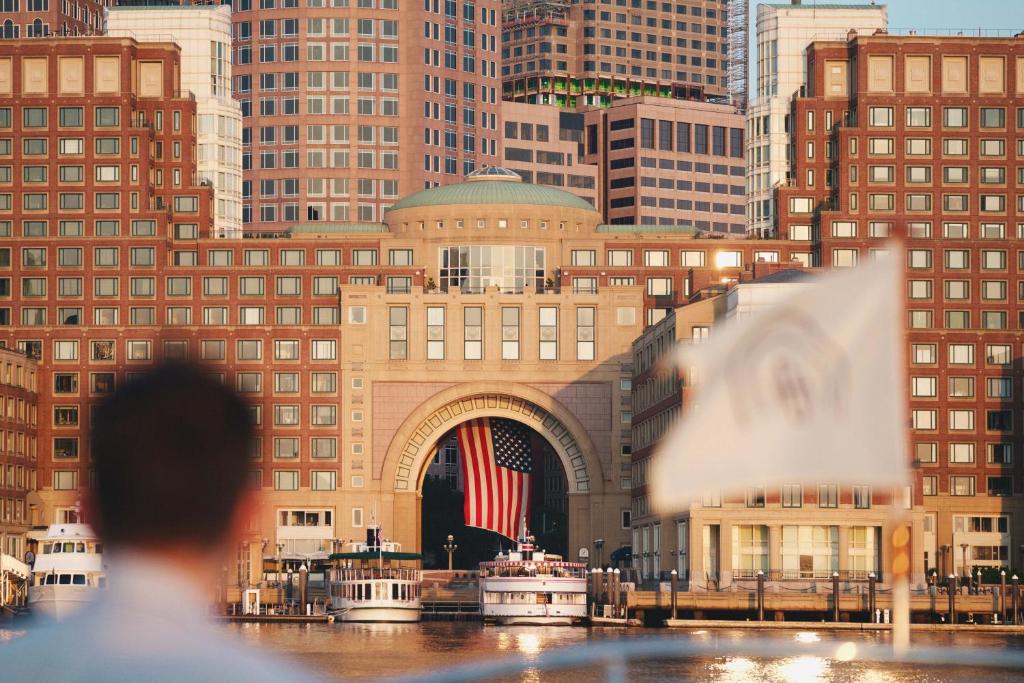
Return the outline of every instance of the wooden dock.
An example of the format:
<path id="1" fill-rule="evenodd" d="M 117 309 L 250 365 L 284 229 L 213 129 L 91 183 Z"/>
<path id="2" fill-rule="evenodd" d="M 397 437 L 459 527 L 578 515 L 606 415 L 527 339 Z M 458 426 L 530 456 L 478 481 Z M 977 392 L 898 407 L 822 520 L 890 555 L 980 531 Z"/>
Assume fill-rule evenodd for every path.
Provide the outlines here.
<path id="1" fill-rule="evenodd" d="M 422 600 L 422 621 L 473 621 L 482 619 L 479 602 L 472 600 Z"/>
<path id="2" fill-rule="evenodd" d="M 319 623 L 333 623 L 335 619 L 334 615 L 326 614 L 300 615 L 238 614 L 236 615 L 224 615 L 219 617 L 220 620 L 238 623 L 298 623 L 302 624 Z"/>

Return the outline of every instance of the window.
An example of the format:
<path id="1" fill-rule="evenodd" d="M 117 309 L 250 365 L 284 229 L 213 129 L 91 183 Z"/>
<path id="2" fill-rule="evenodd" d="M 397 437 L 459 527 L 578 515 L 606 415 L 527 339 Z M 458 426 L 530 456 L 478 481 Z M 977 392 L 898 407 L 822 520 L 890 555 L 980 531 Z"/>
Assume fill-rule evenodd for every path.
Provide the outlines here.
<path id="1" fill-rule="evenodd" d="M 574 266 L 592 266 L 596 265 L 596 252 L 593 250 L 571 250 L 571 264 Z"/>
<path id="2" fill-rule="evenodd" d="M 389 307 L 389 357 L 394 360 L 404 360 L 408 358 L 408 309 L 405 307 Z"/>
<path id="3" fill-rule="evenodd" d="M 298 471 L 284 470 L 274 470 L 274 486 L 275 490 L 298 490 L 299 475 Z"/>
<path id="4" fill-rule="evenodd" d="M 797 508 L 802 507 L 803 497 L 802 485 L 798 484 L 784 484 L 782 487 L 782 507 L 787 508 Z"/>
<path id="5" fill-rule="evenodd" d="M 975 476 L 951 476 L 949 480 L 949 493 L 953 496 L 975 496 Z"/>
<path id="6" fill-rule="evenodd" d="M 501 313 L 502 335 L 502 360 L 518 360 L 520 356 L 520 309 L 517 307 L 501 307 Z"/>
<path id="7" fill-rule="evenodd" d="M 467 307 L 463 309 L 464 319 L 464 358 L 467 360 L 481 360 L 483 347 L 483 311 L 482 307 Z"/>
<path id="8" fill-rule="evenodd" d="M 596 332 L 596 308 L 592 307 L 579 307 L 577 310 L 577 360 L 594 360 L 595 356 Z"/>
<path id="9" fill-rule="evenodd" d="M 838 508 L 838 486 L 835 484 L 820 484 L 818 487 L 818 506 L 821 508 Z"/>

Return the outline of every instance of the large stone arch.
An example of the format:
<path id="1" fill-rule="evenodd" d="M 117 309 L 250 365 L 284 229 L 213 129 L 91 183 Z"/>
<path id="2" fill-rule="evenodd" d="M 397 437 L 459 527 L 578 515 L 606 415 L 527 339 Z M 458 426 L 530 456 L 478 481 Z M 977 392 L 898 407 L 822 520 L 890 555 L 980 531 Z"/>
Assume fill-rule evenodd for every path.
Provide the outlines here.
<path id="1" fill-rule="evenodd" d="M 531 427 L 549 442 L 561 461 L 568 481 L 569 496 L 604 494 L 604 475 L 593 444 L 581 422 L 556 399 L 537 389 L 523 384 L 503 382 L 473 382 L 450 387 L 425 401 L 407 417 L 395 434 L 388 448 L 381 474 L 383 490 L 391 490 L 396 493 L 419 492 L 428 462 L 439 439 L 448 431 L 466 420 L 483 417 L 503 417 L 518 421 Z"/>

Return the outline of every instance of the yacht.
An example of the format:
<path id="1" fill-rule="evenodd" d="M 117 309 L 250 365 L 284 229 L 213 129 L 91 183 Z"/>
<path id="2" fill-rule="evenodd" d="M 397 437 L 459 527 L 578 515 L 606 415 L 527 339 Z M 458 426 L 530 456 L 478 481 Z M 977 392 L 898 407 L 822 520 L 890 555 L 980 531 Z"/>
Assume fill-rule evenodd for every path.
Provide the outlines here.
<path id="1" fill-rule="evenodd" d="M 106 588 L 106 580 L 102 551 L 102 544 L 87 524 L 58 524 L 49 526 L 45 536 L 39 540 L 39 551 L 32 566 L 32 577 L 28 592 L 28 605 L 33 614 L 60 620 L 97 599 L 99 591 Z"/>
<path id="2" fill-rule="evenodd" d="M 421 595 L 422 573 L 418 566 L 421 556 L 416 553 L 402 552 L 400 543 L 381 539 L 380 526 L 372 525 L 367 528 L 366 541 L 350 543 L 346 551 L 330 555 L 332 566 L 329 571 L 329 600 L 335 614 L 344 622 L 419 622 L 421 617 Z"/>
<path id="3" fill-rule="evenodd" d="M 585 563 L 564 562 L 562 556 L 535 549 L 533 537 L 523 535 L 517 542 L 515 549 L 497 555 L 494 561 L 479 563 L 479 584 L 481 612 L 485 622 L 507 625 L 571 625 L 583 621 L 587 613 L 587 572 Z"/>

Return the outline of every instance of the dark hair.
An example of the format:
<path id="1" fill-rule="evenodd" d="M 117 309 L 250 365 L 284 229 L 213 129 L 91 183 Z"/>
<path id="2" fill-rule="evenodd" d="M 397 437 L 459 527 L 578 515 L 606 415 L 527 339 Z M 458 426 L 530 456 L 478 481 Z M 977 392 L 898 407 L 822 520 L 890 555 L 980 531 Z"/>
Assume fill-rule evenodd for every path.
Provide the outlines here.
<path id="1" fill-rule="evenodd" d="M 120 387 L 97 406 L 91 433 L 91 451 L 96 473 L 93 497 L 98 533 L 113 546 L 154 547 L 185 544 L 210 549 L 225 540 L 246 482 L 246 463 L 255 432 L 245 401 L 196 365 L 166 364 L 154 368 Z"/>

